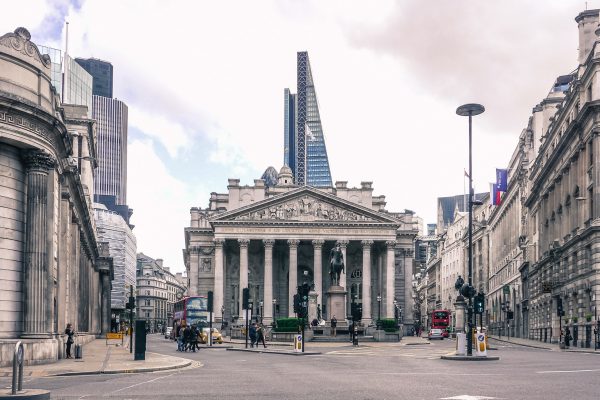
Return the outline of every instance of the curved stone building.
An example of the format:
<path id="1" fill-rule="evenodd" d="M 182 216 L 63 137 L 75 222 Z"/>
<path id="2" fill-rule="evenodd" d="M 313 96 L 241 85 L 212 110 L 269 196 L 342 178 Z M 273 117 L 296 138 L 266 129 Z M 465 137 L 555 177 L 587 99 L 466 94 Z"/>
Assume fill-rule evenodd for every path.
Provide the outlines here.
<path id="1" fill-rule="evenodd" d="M 0 342 L 1 366 L 11 363 L 14 344 L 20 338 L 25 344 L 25 358 L 28 363 L 52 362 L 63 356 L 63 334 L 67 323 L 71 323 L 84 339 L 109 328 L 110 320 L 110 293 L 112 266 L 110 258 L 101 256 L 95 233 L 91 208 L 95 162 L 95 124 L 87 118 L 87 107 L 60 104 L 60 99 L 51 83 L 50 57 L 41 54 L 24 27 L 0 37 L 0 260 L 0 282 Z"/>

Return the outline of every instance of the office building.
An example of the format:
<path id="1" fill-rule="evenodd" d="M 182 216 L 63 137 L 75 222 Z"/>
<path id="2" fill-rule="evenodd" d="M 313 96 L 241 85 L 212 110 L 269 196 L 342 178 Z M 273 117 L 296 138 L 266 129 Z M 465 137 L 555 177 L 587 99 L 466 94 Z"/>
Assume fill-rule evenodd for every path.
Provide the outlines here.
<path id="1" fill-rule="evenodd" d="M 332 187 L 332 180 L 318 104 L 314 81 L 307 52 L 297 52 L 297 94 L 292 94 L 289 89 L 284 89 L 284 164 L 291 168 L 295 184 L 301 186 L 307 185 L 318 187 Z"/>
<path id="2" fill-rule="evenodd" d="M 75 61 L 93 77 L 93 95 L 101 96 L 111 98 L 113 97 L 113 67 L 111 63 L 93 58 L 86 59 L 80 58 L 76 58 Z"/>

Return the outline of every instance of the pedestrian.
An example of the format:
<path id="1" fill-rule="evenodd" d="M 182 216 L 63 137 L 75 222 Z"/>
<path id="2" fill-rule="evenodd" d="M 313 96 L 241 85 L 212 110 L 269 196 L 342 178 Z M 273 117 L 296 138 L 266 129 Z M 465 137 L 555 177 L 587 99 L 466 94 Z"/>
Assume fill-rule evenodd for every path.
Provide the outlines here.
<path id="1" fill-rule="evenodd" d="M 335 315 L 333 315 L 331 319 L 331 335 L 332 337 L 336 337 L 337 320 Z"/>
<path id="2" fill-rule="evenodd" d="M 266 348 L 266 344 L 265 340 L 266 332 L 264 325 L 262 323 L 258 325 L 257 332 L 257 337 L 256 346 L 258 347 L 260 341 L 263 345 L 265 349 Z"/>
<path id="3" fill-rule="evenodd" d="M 199 333 L 198 329 L 196 325 L 193 325 L 190 330 L 190 346 L 193 352 L 196 352 L 196 349 L 200 349 L 198 342 L 199 334 Z"/>
<path id="4" fill-rule="evenodd" d="M 570 342 L 572 339 L 571 333 L 569 328 L 567 326 L 565 336 L 565 344 L 568 349 L 570 345 Z"/>
<path id="5" fill-rule="evenodd" d="M 252 324 L 249 329 L 249 336 L 251 344 L 251 348 L 254 347 L 255 342 L 258 346 L 257 339 L 257 330 L 256 323 L 252 323 Z"/>
<path id="6" fill-rule="evenodd" d="M 189 325 L 187 325 L 183 331 L 183 348 L 185 352 L 190 348 L 190 341 L 191 329 Z"/>
<path id="7" fill-rule="evenodd" d="M 66 336 L 67 334 L 66 351 L 66 357 L 67 359 L 71 359 L 73 358 L 71 352 L 71 347 L 74 342 L 74 341 L 73 337 L 75 333 L 72 327 L 72 324 L 68 323 L 66 328 L 65 331 Z"/>
<path id="8" fill-rule="evenodd" d="M 177 327 L 177 332 L 176 337 L 178 346 L 177 351 L 184 351 L 185 347 L 184 346 L 184 328 L 183 330 L 179 324 Z"/>

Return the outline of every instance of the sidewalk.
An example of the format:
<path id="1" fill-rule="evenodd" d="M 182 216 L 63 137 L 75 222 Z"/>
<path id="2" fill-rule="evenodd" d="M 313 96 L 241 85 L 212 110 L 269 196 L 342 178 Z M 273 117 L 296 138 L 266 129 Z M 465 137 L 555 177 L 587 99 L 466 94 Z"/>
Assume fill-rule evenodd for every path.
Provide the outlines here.
<path id="1" fill-rule="evenodd" d="M 51 364 L 23 366 L 24 376 L 33 376 L 37 377 L 48 376 L 62 376 L 100 374 L 137 373 L 183 368 L 192 365 L 192 360 L 149 352 L 145 352 L 145 360 L 134 361 L 134 354 L 129 352 L 128 343 L 130 338 L 126 336 L 124 346 L 106 345 L 105 339 L 97 339 L 83 346 L 83 359 L 63 359 Z M 12 366 L 0 368 L 0 377 L 12 376 Z M 114 339 L 108 343 L 115 343 Z"/>
<path id="2" fill-rule="evenodd" d="M 497 342 L 513 344 L 528 347 L 556 351 L 570 352 L 585 353 L 596 354 L 600 355 L 600 350 L 596 350 L 595 352 L 593 348 L 587 348 L 571 347 L 567 349 L 560 349 L 558 344 L 554 343 L 548 343 L 535 340 L 526 339 L 520 338 L 509 338 L 505 337 L 505 336 L 501 338 L 495 335 L 489 335 L 489 339 L 497 341 Z"/>

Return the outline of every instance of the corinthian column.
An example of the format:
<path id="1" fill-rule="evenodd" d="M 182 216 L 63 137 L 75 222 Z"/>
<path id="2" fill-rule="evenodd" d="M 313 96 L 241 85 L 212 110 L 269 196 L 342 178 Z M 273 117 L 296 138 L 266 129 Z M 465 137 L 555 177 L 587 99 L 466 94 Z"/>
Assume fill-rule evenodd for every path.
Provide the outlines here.
<path id="1" fill-rule="evenodd" d="M 288 316 L 294 316 L 293 303 L 293 297 L 296 291 L 297 287 L 297 251 L 299 243 L 299 240 L 295 239 L 288 240 L 289 250 L 289 282 L 288 305 Z"/>
<path id="2" fill-rule="evenodd" d="M 342 251 L 344 262 L 344 270 L 340 275 L 340 279 L 339 286 L 341 286 L 347 289 L 346 284 L 347 279 L 346 278 L 346 273 L 348 269 L 347 259 L 346 252 L 347 246 L 349 242 L 348 240 L 339 240 L 338 242 L 340 245 Z"/>
<path id="3" fill-rule="evenodd" d="M 45 337 L 51 334 L 52 330 L 53 312 L 52 290 L 53 280 L 51 273 L 51 267 L 48 263 L 48 221 L 48 192 L 47 188 L 49 171 L 55 167 L 55 160 L 50 154 L 37 150 L 32 150 L 24 153 L 22 157 L 26 168 L 27 200 L 25 236 L 24 285 L 24 329 L 23 336 L 32 337 Z"/>
<path id="4" fill-rule="evenodd" d="M 249 239 L 237 239 L 240 247 L 240 276 L 239 299 L 243 299 L 243 289 L 248 287 L 248 249 Z"/>
<path id="5" fill-rule="evenodd" d="M 372 302 L 371 293 L 371 247 L 373 244 L 373 240 L 363 240 L 361 242 L 363 250 L 362 261 L 362 299 L 363 321 L 368 324 L 371 319 Z"/>
<path id="6" fill-rule="evenodd" d="M 190 265 L 189 278 L 190 284 L 188 290 L 189 296 L 197 296 L 199 293 L 198 282 L 200 265 L 199 264 L 199 254 L 200 248 L 197 246 L 190 246 Z"/>
<path id="7" fill-rule="evenodd" d="M 386 241 L 387 250 L 386 265 L 386 314 L 386 318 L 394 318 L 394 306 L 393 302 L 395 297 L 395 247 L 397 243 L 396 241 Z"/>
<path id="8" fill-rule="evenodd" d="M 323 297 L 322 292 L 322 249 L 324 242 L 324 240 L 317 239 L 312 241 L 313 246 L 314 250 L 314 277 L 315 291 L 318 295 L 317 302 L 322 302 Z"/>
<path id="9" fill-rule="evenodd" d="M 268 322 L 272 320 L 273 314 L 273 306 L 272 302 L 273 296 L 273 248 L 275 241 L 272 239 L 263 239 L 264 249 L 264 297 L 263 302 L 264 306 L 262 320 Z"/>
<path id="10" fill-rule="evenodd" d="M 215 250 L 215 258 L 214 281 L 214 289 L 213 287 L 214 294 L 213 313 L 217 316 L 216 320 L 223 317 L 223 313 L 221 313 L 221 309 L 224 304 L 224 280 L 223 251 L 224 239 L 214 238 Z"/>

